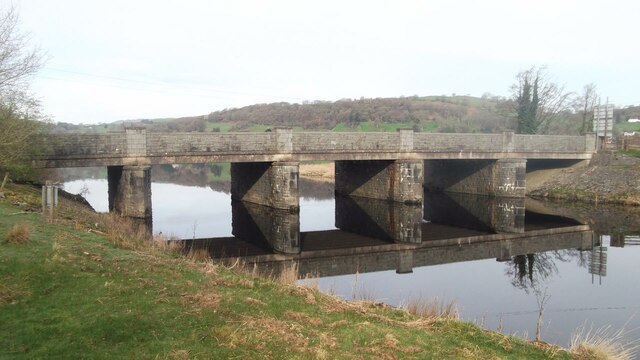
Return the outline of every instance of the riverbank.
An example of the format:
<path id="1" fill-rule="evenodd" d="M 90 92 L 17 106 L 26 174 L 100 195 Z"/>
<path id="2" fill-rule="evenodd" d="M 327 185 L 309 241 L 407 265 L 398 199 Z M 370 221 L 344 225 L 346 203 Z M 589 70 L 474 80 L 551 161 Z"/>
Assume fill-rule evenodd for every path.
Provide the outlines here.
<path id="1" fill-rule="evenodd" d="M 305 178 L 310 180 L 323 181 L 329 181 L 333 182 L 335 179 L 335 167 L 333 162 L 327 162 L 323 163 L 304 163 L 300 164 L 299 169 L 299 174 L 301 178 Z"/>
<path id="2" fill-rule="evenodd" d="M 122 220 L 89 212 L 86 207 L 62 198 L 56 224 L 47 224 L 39 213 L 39 190 L 34 188 L 10 186 L 0 204 L 0 357 L 29 358 L 72 357 L 107 358 L 353 358 L 549 358 L 568 359 L 572 356 L 563 350 L 483 330 L 475 325 L 433 316 L 420 317 L 404 311 L 368 302 L 349 303 L 321 293 L 312 287 L 299 287 L 292 278 L 266 279 L 236 267 L 230 268 L 204 260 L 197 253 L 186 259 L 179 251 L 154 243 L 137 240 Z"/>
<path id="3" fill-rule="evenodd" d="M 567 168 L 540 170 L 527 174 L 527 195 L 533 198 L 543 198 L 585 202 L 590 203 L 601 203 L 631 206 L 640 206 L 640 158 L 635 154 L 627 154 L 620 152 L 603 152 L 595 155 L 588 165 L 580 164 Z"/>

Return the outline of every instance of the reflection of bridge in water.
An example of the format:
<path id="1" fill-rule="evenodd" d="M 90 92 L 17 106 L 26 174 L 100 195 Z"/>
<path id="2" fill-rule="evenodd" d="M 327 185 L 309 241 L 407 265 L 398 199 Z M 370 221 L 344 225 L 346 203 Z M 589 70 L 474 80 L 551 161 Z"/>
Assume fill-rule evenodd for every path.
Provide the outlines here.
<path id="1" fill-rule="evenodd" d="M 295 263 L 300 277 L 310 274 L 320 277 L 395 269 L 399 273 L 406 273 L 417 267 L 484 259 L 508 260 L 515 256 L 564 249 L 576 249 L 587 250 L 593 248 L 595 239 L 590 227 L 568 218 L 525 211 L 523 198 L 495 198 L 450 194 L 438 194 L 425 197 L 424 207 L 372 199 L 336 196 L 336 230 L 300 232 L 299 214 L 244 202 L 233 202 L 233 237 L 191 240 L 189 248 L 206 250 L 214 258 L 241 258 L 247 265 L 256 264 L 258 268 L 277 273 Z"/>

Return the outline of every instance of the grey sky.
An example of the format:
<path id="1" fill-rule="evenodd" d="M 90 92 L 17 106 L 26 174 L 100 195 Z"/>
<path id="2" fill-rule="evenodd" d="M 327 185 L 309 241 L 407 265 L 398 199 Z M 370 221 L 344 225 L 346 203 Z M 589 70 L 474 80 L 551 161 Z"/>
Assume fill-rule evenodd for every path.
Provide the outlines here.
<path id="1" fill-rule="evenodd" d="M 640 104 L 637 88 L 640 78 L 637 16 L 640 12 L 640 1 L 577 1 L 553 0 L 531 1 L 499 0 L 469 1 L 171 1 L 126 1 L 23 0 L 14 2 L 20 13 L 22 30 L 30 32 L 32 41 L 48 53 L 50 60 L 34 80 L 33 89 L 55 121 L 87 124 L 128 119 L 198 115 L 221 109 L 258 103 L 369 97 L 388 97 L 417 95 L 468 94 L 479 96 L 486 92 L 506 97 L 517 73 L 534 65 L 547 65 L 551 74 L 570 91 L 580 91 L 585 84 L 595 82 L 601 95 L 620 105 Z"/>

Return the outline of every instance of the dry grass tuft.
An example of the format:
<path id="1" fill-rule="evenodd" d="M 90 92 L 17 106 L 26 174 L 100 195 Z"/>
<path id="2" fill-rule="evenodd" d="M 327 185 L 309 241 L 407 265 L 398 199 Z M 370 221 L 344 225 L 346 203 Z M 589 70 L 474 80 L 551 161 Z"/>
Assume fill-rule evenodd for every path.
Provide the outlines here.
<path id="1" fill-rule="evenodd" d="M 151 235 L 147 226 L 130 218 L 122 217 L 112 213 L 107 214 L 101 214 L 100 219 L 106 231 L 106 236 L 109 241 L 120 247 L 127 249 L 140 249 L 149 248 L 152 244 L 151 240 Z"/>
<path id="2" fill-rule="evenodd" d="M 640 340 L 629 341 L 624 338 L 628 333 L 625 329 L 615 330 L 610 326 L 601 327 L 597 329 L 589 328 L 583 325 L 572 335 L 570 343 L 570 350 L 579 358 L 619 360 L 634 359 L 640 348 Z"/>
<path id="3" fill-rule="evenodd" d="M 425 319 L 451 319 L 455 320 L 459 319 L 459 314 L 456 303 L 453 301 L 447 302 L 441 301 L 437 298 L 426 300 L 422 298 L 409 298 L 405 307 L 407 312 Z"/>
<path id="4" fill-rule="evenodd" d="M 206 262 L 211 260 L 211 256 L 206 248 L 195 248 L 193 247 L 187 252 L 186 257 L 187 259 L 196 262 Z"/>
<path id="5" fill-rule="evenodd" d="M 221 301 L 221 295 L 211 292 L 200 292 L 200 293 L 185 295 L 183 297 L 186 303 L 193 304 L 197 304 L 200 308 L 213 309 L 217 309 Z"/>
<path id="6" fill-rule="evenodd" d="M 5 303 L 10 303 L 16 296 L 16 292 L 5 287 L 1 284 L 0 285 L 0 304 Z"/>
<path id="7" fill-rule="evenodd" d="M 264 302 L 260 300 L 254 298 L 248 297 L 244 299 L 245 302 L 249 304 L 259 305 L 261 306 L 265 306 L 268 305 Z"/>
<path id="8" fill-rule="evenodd" d="M 185 245 L 183 241 L 179 241 L 175 238 L 170 237 L 160 234 L 155 234 L 153 238 L 152 246 L 157 250 L 171 253 L 181 254 L 185 249 Z"/>
<path id="9" fill-rule="evenodd" d="M 305 301 L 306 303 L 311 305 L 316 304 L 316 299 L 313 293 L 312 292 L 308 292 L 305 297 Z"/>
<path id="10" fill-rule="evenodd" d="M 5 239 L 6 243 L 14 244 L 18 244 L 27 243 L 30 238 L 32 230 L 30 225 L 25 223 L 18 223 L 13 226 L 8 232 Z"/>
<path id="11" fill-rule="evenodd" d="M 173 350 L 175 351 L 171 351 L 168 355 L 170 359 L 182 360 L 186 360 L 189 359 L 189 351 L 187 350 Z"/>
<path id="12" fill-rule="evenodd" d="M 304 335 L 302 326 L 273 318 L 274 317 L 259 317 L 247 316 L 242 318 L 240 322 L 229 322 L 224 326 L 215 328 L 213 336 L 217 338 L 225 339 L 224 346 L 231 348 L 239 348 L 252 349 L 260 351 L 266 350 L 266 345 L 270 343 L 277 343 L 281 346 L 287 346 L 295 352 L 302 353 L 308 351 L 309 339 Z"/>
<path id="13" fill-rule="evenodd" d="M 291 311 L 287 311 L 282 315 L 286 318 L 298 321 L 298 322 L 306 325 L 310 325 L 314 327 L 317 327 L 323 324 L 323 321 L 319 318 L 310 317 L 307 315 L 303 313 Z"/>
<path id="14" fill-rule="evenodd" d="M 296 285 L 298 278 L 298 266 L 297 262 L 291 262 L 290 264 L 284 265 L 282 270 L 279 274 L 274 280 L 278 283 L 284 285 Z"/>

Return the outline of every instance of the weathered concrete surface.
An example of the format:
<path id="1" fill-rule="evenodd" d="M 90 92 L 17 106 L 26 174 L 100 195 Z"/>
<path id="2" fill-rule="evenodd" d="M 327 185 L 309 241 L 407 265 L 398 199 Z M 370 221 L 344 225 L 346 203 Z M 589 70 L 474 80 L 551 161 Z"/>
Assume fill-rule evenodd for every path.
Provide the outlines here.
<path id="1" fill-rule="evenodd" d="M 32 160 L 35 167 L 70 167 L 225 162 L 261 162 L 331 160 L 466 159 L 590 159 L 595 151 L 595 138 L 593 134 L 582 136 L 520 135 L 511 133 L 497 134 L 466 134 L 414 133 L 410 130 L 404 130 L 394 133 L 374 133 L 292 132 L 286 128 L 267 133 L 146 133 L 143 129 L 135 128 L 123 133 L 100 134 L 44 135 L 41 140 L 43 152 Z"/>
<path id="2" fill-rule="evenodd" d="M 335 196 L 335 226 L 341 230 L 372 237 L 385 241 L 403 243 L 420 243 L 422 239 L 421 225 L 422 221 L 422 208 L 418 205 L 366 198 Z"/>
<path id="3" fill-rule="evenodd" d="M 134 218 L 151 218 L 152 214 L 151 201 L 151 175 L 149 166 L 129 166 L 117 167 L 108 167 L 109 209 L 123 216 Z"/>
<path id="4" fill-rule="evenodd" d="M 335 161 L 335 190 L 337 194 L 348 196 L 354 196 L 371 198 L 406 203 L 421 203 L 423 196 L 423 176 L 422 161 L 408 160 L 398 160 L 394 161 Z"/>
<path id="5" fill-rule="evenodd" d="M 298 180 L 299 164 L 294 162 L 281 162 L 267 163 L 260 162 L 256 163 L 231 163 L 231 192 L 232 200 L 250 202 L 279 209 L 284 209 L 292 211 L 298 211 L 299 207 L 299 199 Z"/>
<path id="6" fill-rule="evenodd" d="M 499 159 L 497 160 L 426 160 L 424 166 L 424 183 L 426 191 L 435 192 L 443 191 L 503 197 L 524 197 L 526 188 L 526 159 Z"/>

